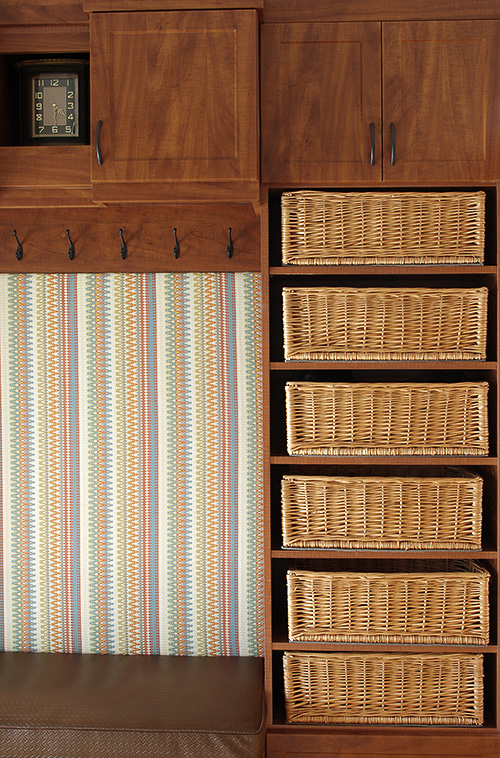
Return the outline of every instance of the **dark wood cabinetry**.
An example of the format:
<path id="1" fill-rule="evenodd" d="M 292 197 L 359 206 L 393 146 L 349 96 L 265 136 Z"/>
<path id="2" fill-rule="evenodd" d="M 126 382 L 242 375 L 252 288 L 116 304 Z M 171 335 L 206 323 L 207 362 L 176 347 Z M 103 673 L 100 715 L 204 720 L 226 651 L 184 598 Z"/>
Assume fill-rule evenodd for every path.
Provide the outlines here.
<path id="1" fill-rule="evenodd" d="M 496 74 L 500 52 L 500 21 L 403 22 L 383 23 L 270 24 L 262 28 L 262 177 L 265 182 L 333 182 L 372 181 L 397 182 L 482 181 L 497 179 L 500 169 L 500 147 L 496 132 L 496 114 L 500 105 L 500 85 Z M 281 87 L 277 93 L 275 83 L 279 77 Z"/>
<path id="2" fill-rule="evenodd" d="M 218 196 L 232 192 L 234 197 L 257 195 L 258 170 L 257 25 L 256 11 L 221 11 L 137 13 L 98 13 L 91 16 L 91 87 L 92 137 L 96 154 L 91 162 L 95 198 L 110 201 L 131 200 L 134 195 L 152 202 L 206 193 L 213 198 L 219 194 L 209 186 L 217 183 L 226 185 Z"/>
<path id="3" fill-rule="evenodd" d="M 265 182 L 286 181 L 306 182 L 368 180 L 376 181 L 382 178 L 381 160 L 380 41 L 380 23 L 355 24 L 265 24 L 261 29 L 262 61 L 262 177 Z"/>
<path id="4" fill-rule="evenodd" d="M 11 26 L 3 28 L 0 38 L 0 97 L 9 116 L 0 129 L 0 206 L 35 205 L 213 201 L 236 202 L 259 200 L 258 79 L 258 22 L 256 10 L 202 10 L 190 11 L 91 13 L 90 36 L 88 24 L 46 24 L 39 26 Z M 25 56 L 53 57 L 71 54 L 90 56 L 91 146 L 19 146 L 12 120 L 15 116 L 15 62 Z"/>

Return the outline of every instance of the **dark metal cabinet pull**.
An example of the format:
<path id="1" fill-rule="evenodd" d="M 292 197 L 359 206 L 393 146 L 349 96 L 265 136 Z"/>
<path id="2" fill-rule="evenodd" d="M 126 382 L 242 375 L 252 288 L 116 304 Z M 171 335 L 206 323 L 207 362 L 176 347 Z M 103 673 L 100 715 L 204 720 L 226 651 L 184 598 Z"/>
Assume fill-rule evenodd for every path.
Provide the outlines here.
<path id="1" fill-rule="evenodd" d="M 16 229 L 15 231 L 14 229 L 13 232 L 15 239 L 17 243 L 16 256 L 17 260 L 21 260 L 23 256 L 23 249 L 21 244 L 18 238 Z"/>
<path id="2" fill-rule="evenodd" d="M 70 235 L 69 229 L 66 229 L 66 234 L 69 244 L 68 256 L 70 260 L 73 260 L 75 256 L 75 249 L 72 241 Z"/>
<path id="3" fill-rule="evenodd" d="M 102 122 L 103 121 L 99 120 L 97 125 L 96 134 L 96 153 L 98 165 L 102 165 L 102 158 L 100 146 L 100 138 L 101 132 Z"/>
<path id="4" fill-rule="evenodd" d="M 391 166 L 395 165 L 396 153 L 396 141 L 395 126 L 393 122 L 390 123 L 391 137 L 391 158 L 390 160 Z"/>
<path id="5" fill-rule="evenodd" d="M 123 234 L 123 230 L 124 229 L 120 228 L 119 233 L 121 241 L 121 257 L 123 260 L 126 259 L 127 255 L 127 246 L 124 240 Z"/>
<path id="6" fill-rule="evenodd" d="M 180 255 L 180 248 L 177 237 L 177 229 L 175 228 L 173 229 L 174 237 L 174 259 L 178 259 Z"/>
<path id="7" fill-rule="evenodd" d="M 231 236 L 231 232 L 232 230 L 230 226 L 228 229 L 228 238 L 227 255 L 228 259 L 232 258 L 232 257 L 234 250 Z"/>
<path id="8" fill-rule="evenodd" d="M 370 124 L 371 150 L 370 151 L 370 166 L 373 166 L 375 163 L 375 129 L 374 124 L 372 121 Z"/>

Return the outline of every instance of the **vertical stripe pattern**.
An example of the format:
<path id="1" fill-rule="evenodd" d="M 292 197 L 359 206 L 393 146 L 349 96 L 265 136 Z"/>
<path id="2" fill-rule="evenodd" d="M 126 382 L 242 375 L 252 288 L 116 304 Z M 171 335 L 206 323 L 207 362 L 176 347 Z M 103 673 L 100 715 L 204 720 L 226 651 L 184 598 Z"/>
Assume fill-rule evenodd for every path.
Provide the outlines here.
<path id="1" fill-rule="evenodd" d="M 260 280 L 257 274 L 46 274 L 0 275 L 0 648 L 7 650 L 194 655 L 261 655 L 263 646 L 262 549 L 262 422 Z"/>

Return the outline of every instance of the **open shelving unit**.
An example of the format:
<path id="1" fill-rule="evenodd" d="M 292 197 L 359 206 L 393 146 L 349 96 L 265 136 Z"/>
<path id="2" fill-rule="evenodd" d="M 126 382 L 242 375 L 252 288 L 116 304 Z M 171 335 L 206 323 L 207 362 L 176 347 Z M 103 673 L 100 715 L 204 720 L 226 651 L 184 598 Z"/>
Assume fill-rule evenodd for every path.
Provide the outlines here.
<path id="1" fill-rule="evenodd" d="M 266 621 L 267 688 L 269 716 L 268 757 L 273 758 L 293 750 L 302 755 L 335 755 L 337 750 L 348 750 L 350 758 L 377 748 L 391 756 L 439 754 L 467 756 L 476 753 L 489 756 L 494 749 L 487 736 L 496 734 L 500 724 L 498 630 L 498 556 L 499 534 L 498 505 L 498 414 L 497 185 L 492 184 L 475 188 L 486 192 L 485 265 L 281 265 L 281 194 L 291 188 L 268 187 L 268 201 L 263 214 L 263 245 L 265 416 L 268 420 L 265 439 L 266 586 L 267 590 Z M 437 559 L 464 558 L 477 560 L 490 572 L 490 635 L 488 645 L 472 645 L 290 642 L 288 636 L 286 573 L 295 560 L 306 559 L 311 563 L 327 558 L 357 559 L 364 558 L 390 559 L 397 557 Z M 374 471 L 390 469 L 395 476 L 407 468 L 433 470 L 445 467 L 461 467 L 483 477 L 482 541 L 480 550 L 409 550 L 290 548 L 282 547 L 280 478 L 287 474 L 336 474 L 353 467 Z M 382 286 L 488 287 L 488 324 L 486 360 L 416 361 L 397 360 L 285 361 L 283 344 L 282 287 L 299 286 Z M 487 456 L 389 455 L 346 456 L 288 455 L 286 441 L 285 383 L 289 381 L 488 381 L 489 452 Z M 324 652 L 396 652 L 417 653 L 476 652 L 484 655 L 484 724 L 479 727 L 358 724 L 354 725 L 287 723 L 282 664 L 284 651 Z M 450 734 L 460 738 L 460 750 L 457 742 L 449 741 Z M 437 192 L 451 189 L 435 187 Z"/>

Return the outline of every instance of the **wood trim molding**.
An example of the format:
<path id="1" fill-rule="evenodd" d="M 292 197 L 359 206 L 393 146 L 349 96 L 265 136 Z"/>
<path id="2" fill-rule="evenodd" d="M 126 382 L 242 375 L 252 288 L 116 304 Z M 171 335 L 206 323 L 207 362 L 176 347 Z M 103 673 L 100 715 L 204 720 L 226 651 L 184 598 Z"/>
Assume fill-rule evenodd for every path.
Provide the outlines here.
<path id="1" fill-rule="evenodd" d="M 430 3 L 426 0 L 414 0 L 409 4 L 407 0 L 349 0 L 316 0 L 312 3 L 305 3 L 301 0 L 266 0 L 262 18 L 267 23 L 287 22 L 384 21 L 408 20 L 487 19 L 500 18 L 500 4 L 494 0 L 440 0 Z"/>

